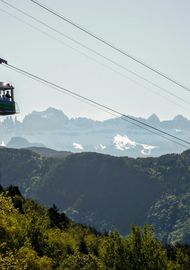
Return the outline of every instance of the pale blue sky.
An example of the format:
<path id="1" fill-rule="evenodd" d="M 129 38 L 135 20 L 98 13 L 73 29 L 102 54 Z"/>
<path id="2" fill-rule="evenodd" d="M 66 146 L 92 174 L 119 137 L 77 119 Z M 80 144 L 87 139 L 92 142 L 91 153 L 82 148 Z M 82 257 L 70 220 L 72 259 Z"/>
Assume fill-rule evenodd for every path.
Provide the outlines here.
<path id="1" fill-rule="evenodd" d="M 27 26 L 17 21 L 0 11 L 0 21 L 1 49 L 0 57 L 7 59 L 11 64 L 43 77 L 95 100 L 127 114 L 145 117 L 155 113 L 162 119 L 169 119 L 180 113 L 190 119 L 190 106 L 167 95 L 160 90 L 148 85 L 131 75 L 99 58 L 69 41 L 32 21 L 0 2 L 0 9 L 5 10 L 51 34 L 66 43 L 82 51 L 131 78 L 169 99 L 187 108 L 186 110 L 170 102 L 100 65 Z M 190 0 L 112 0 L 98 0 L 94 1 L 80 0 L 41 0 L 41 2 L 56 10 L 69 18 L 128 52 L 190 87 L 190 78 L 189 74 L 190 68 Z M 0 66 L 0 81 L 10 81 L 15 86 L 17 100 L 21 111 L 20 118 L 34 110 L 43 110 L 50 106 L 62 109 L 69 117 L 83 116 L 95 119 L 102 119 L 109 118 L 109 115 L 85 104 L 79 102 L 65 95 L 58 93 L 51 89 Z M 8 0 L 6 1 L 20 8 L 79 41 L 133 70 L 190 102 L 190 94 L 168 82 L 128 59 L 82 33 L 55 17 L 42 10 L 27 0 Z"/>

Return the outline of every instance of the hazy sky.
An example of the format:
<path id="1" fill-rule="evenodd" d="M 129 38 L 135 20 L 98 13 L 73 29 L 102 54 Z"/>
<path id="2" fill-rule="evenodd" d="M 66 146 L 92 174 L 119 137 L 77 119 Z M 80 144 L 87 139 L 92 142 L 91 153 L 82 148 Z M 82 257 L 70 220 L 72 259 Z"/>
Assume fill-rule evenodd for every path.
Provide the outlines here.
<path id="1" fill-rule="evenodd" d="M 58 35 L 12 9 L 0 2 L 0 32 L 1 36 L 0 51 L 0 57 L 7 59 L 10 64 L 17 66 L 63 86 L 129 115 L 147 117 L 155 112 L 161 119 L 172 118 L 178 114 L 182 114 L 190 119 L 190 106 L 172 97 L 160 90 L 144 82 L 127 72 Z M 39 0 L 43 3 L 56 10 L 60 13 L 133 55 L 177 80 L 190 87 L 190 15 L 190 0 L 89 0 Z M 15 87 L 17 101 L 21 111 L 20 118 L 34 110 L 43 110 L 51 106 L 62 110 L 71 117 L 83 116 L 95 119 L 102 119 L 109 118 L 109 115 L 74 99 L 22 76 L 4 67 L 0 67 L 0 81 L 10 81 Z M 54 16 L 49 14 L 33 4 L 28 0 L 5 0 L 8 2 L 42 20 L 51 26 L 123 65 L 165 88 L 173 93 L 190 102 L 190 93 L 161 78 L 90 37 L 68 25 Z M 60 43 L 5 14 L 2 9 L 33 25 L 44 31 L 70 46 L 77 49 L 137 82 L 137 84 L 84 56 Z M 180 107 L 173 103 L 179 103 Z"/>

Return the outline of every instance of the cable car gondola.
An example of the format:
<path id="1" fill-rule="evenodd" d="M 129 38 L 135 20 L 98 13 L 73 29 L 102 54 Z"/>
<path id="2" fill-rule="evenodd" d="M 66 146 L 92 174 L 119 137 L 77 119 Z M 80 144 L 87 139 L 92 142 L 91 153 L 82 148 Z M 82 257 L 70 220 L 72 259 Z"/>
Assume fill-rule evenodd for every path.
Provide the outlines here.
<path id="1" fill-rule="evenodd" d="M 0 115 L 4 115 L 3 116 L 16 114 L 16 104 L 14 100 L 14 88 L 10 83 L 4 82 L 0 82 Z"/>

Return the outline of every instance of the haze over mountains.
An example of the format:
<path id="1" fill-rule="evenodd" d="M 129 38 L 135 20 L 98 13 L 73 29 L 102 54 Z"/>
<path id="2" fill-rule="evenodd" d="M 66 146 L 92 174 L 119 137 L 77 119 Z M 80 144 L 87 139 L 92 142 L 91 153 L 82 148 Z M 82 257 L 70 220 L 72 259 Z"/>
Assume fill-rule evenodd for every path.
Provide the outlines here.
<path id="1" fill-rule="evenodd" d="M 47 109 L 47 110 L 40 112 L 35 111 L 25 117 L 22 122 L 19 121 L 10 117 L 1 122 L 0 139 L 6 146 L 14 148 L 39 147 L 46 147 L 61 151 L 82 152 L 95 152 L 120 156 L 140 157 L 149 156 L 157 156 L 168 153 L 179 153 L 185 150 L 182 146 L 177 145 L 149 132 L 120 119 L 122 118 L 116 118 L 103 121 L 96 121 L 85 118 L 73 118 L 69 119 L 62 111 L 52 108 Z M 154 114 L 147 119 L 137 118 L 146 123 L 152 125 L 181 138 L 188 140 L 190 137 L 190 120 L 187 119 L 180 115 L 176 116 L 173 120 L 162 121 Z"/>

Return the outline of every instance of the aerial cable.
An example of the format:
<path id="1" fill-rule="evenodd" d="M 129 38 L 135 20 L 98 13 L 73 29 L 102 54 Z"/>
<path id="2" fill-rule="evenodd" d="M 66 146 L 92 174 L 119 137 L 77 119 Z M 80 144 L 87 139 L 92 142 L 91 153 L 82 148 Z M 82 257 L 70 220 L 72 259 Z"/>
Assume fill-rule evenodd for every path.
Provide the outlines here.
<path id="1" fill-rule="evenodd" d="M 187 100 L 180 97 L 164 88 L 149 80 L 135 72 L 129 69 L 113 60 L 96 51 L 76 40 L 72 38 L 60 31 L 52 27 L 40 20 L 18 8 L 14 6 L 3 0 L 0 0 L 0 1 L 24 15 L 39 23 L 49 29 L 66 38 L 80 46 L 86 49 L 104 59 L 109 62 L 130 73 L 144 81 L 157 88 L 165 92 L 169 95 L 174 97 L 187 104 L 190 105 L 190 102 Z M 137 84 L 142 86 L 142 85 L 138 83 L 134 80 L 124 75 L 121 75 L 123 76 Z M 87 56 L 85 57 L 91 58 L 91 60 L 94 59 L 95 62 L 99 62 L 98 61 L 82 52 L 81 53 L 82 54 Z M 188 109 L 184 107 L 179 105 L 181 107 L 184 109 L 189 111 Z M 81 52 L 76 49 L 73 50 L 78 51 L 78 53 L 80 53 Z M 150 92 L 150 89 L 143 86 L 143 87 L 149 90 Z M 114 72 L 118 73 L 122 74 L 119 72 L 115 71 Z M 49 34 L 46 35 L 50 36 Z M 66 45 L 66 46 L 70 47 L 67 45 Z M 106 65 L 105 65 L 105 66 L 109 67 Z M 110 68 L 110 69 L 114 70 L 111 68 Z"/>
<path id="2" fill-rule="evenodd" d="M 15 70 L 12 66 L 6 65 L 6 67 L 14 71 L 38 82 L 39 82 L 44 85 L 52 88 L 59 92 L 59 93 L 67 95 L 83 103 L 87 104 L 96 108 L 109 114 L 110 115 L 117 117 L 118 117 L 118 114 L 114 113 L 102 108 L 97 105 L 93 104 L 78 97 L 70 93 L 64 91 L 52 85 L 51 85 L 47 82 L 43 81 L 40 79 L 36 77 L 36 78 L 32 75 L 28 73 L 26 73 L 21 70 Z M 127 122 L 135 125 L 141 128 L 143 127 L 141 126 L 131 122 L 130 121 L 123 118 L 122 120 L 126 120 Z M 182 144 L 178 144 L 181 145 L 184 147 L 187 147 Z M 158 135 L 156 132 L 154 133 Z M 147 130 L 149 131 L 148 128 Z M 120 118 L 122 118 L 121 116 Z M 166 139 L 168 139 L 167 137 Z"/>
<path id="3" fill-rule="evenodd" d="M 186 144 L 190 145 L 190 142 L 189 142 L 171 134 L 157 128 L 153 126 L 143 122 L 130 116 L 125 115 L 118 111 L 91 99 L 81 95 L 75 92 L 65 88 L 61 86 L 51 82 L 38 76 L 28 72 L 22 69 L 16 67 L 7 63 L 5 66 L 9 67 L 15 70 L 16 71 L 23 73 L 25 75 L 29 76 L 34 79 L 47 84 L 50 86 L 54 86 L 53 87 L 75 96 L 83 100 L 100 107 L 113 113 L 121 116 L 121 117 L 126 119 L 130 121 L 134 124 L 134 123 L 139 125 L 139 127 L 142 126 L 140 127 L 147 130 L 150 132 L 160 132 L 158 133 L 160 134 L 156 133 L 158 136 L 163 135 L 165 135 L 169 137 L 168 140 L 169 140 L 178 144 L 179 144 L 179 142 L 174 141 L 173 139 L 180 141 L 180 146 L 181 145 L 184 147 L 189 148 L 183 144 L 181 144 L 181 142 Z M 172 141 L 171 139 L 172 137 Z"/>
<path id="4" fill-rule="evenodd" d="M 149 91 L 152 92 L 157 95 L 171 103 L 175 104 L 176 106 L 180 107 L 186 111 L 190 112 L 190 110 L 187 108 L 178 103 L 174 102 L 175 101 L 168 99 L 170 98 L 165 97 L 159 93 L 145 86 L 122 73 L 103 63 L 94 58 L 79 50 L 67 44 L 61 40 L 51 35 L 35 26 L 6 11 L 0 8 L 0 11 L 8 15 L 18 21 L 24 24 L 41 33 L 56 41 L 62 45 L 67 47 L 76 52 L 80 54 L 102 66 L 125 78 L 125 79 L 129 80 L 135 84 L 140 86 Z M 167 92 L 173 96 L 179 98 L 177 99 L 181 99 L 181 98 L 173 94 L 166 90 L 166 92 Z M 181 101 L 187 102 L 190 106 L 190 102 L 187 101 L 182 99 L 183 100 Z"/>
<path id="5" fill-rule="evenodd" d="M 60 93 L 65 94 L 79 101 L 94 107 L 109 114 L 110 115 L 117 117 L 118 117 L 118 114 L 114 113 L 103 108 L 99 106 L 84 100 L 60 89 L 54 86 L 49 84 L 50 83 L 45 82 L 38 78 L 37 77 L 35 78 L 32 74 L 24 72 L 23 71 L 18 69 L 16 71 L 15 67 L 13 68 L 12 66 L 6 65 L 8 68 L 29 78 L 41 83 L 42 84 L 52 88 L 53 89 L 54 89 Z M 130 123 L 130 124 L 138 127 L 147 131 L 160 137 L 164 138 L 164 139 L 181 146 L 187 149 L 189 149 L 189 147 L 179 142 L 169 138 L 165 136 L 147 128 L 141 125 L 130 121 L 131 120 L 126 119 L 125 115 L 120 116 L 120 118 L 126 122 Z"/>
<path id="6" fill-rule="evenodd" d="M 113 116 L 118 117 L 118 115 L 110 112 L 111 111 L 106 110 L 91 103 L 81 99 L 81 98 L 78 97 L 73 95 L 73 94 L 68 93 L 62 90 L 57 88 L 58 87 L 53 86 L 48 83 L 42 81 L 28 74 L 24 73 L 22 72 L 24 71 L 18 70 L 14 70 L 16 69 L 10 66 L 5 66 L 8 68 L 14 71 L 15 71 L 20 74 L 25 76 L 26 77 L 36 81 L 46 86 L 50 87 L 55 90 L 59 92 L 60 93 L 67 95 L 75 99 L 76 99 L 76 100 L 89 105 L 90 106 L 92 106 L 96 108 L 109 114 Z"/>
<path id="7" fill-rule="evenodd" d="M 131 59 L 137 63 L 147 68 L 148 69 L 164 78 L 187 91 L 190 92 L 190 88 L 172 78 L 166 74 L 155 68 L 147 64 L 143 61 L 133 56 L 127 52 L 111 43 L 105 40 L 104 38 L 100 37 L 86 29 L 80 25 L 72 21 L 61 14 L 57 12 L 46 6 L 38 1 L 34 0 L 28 0 L 42 8 L 61 19 L 75 27 L 94 38 L 99 41 L 110 47 L 116 51 L 127 57 Z"/>

